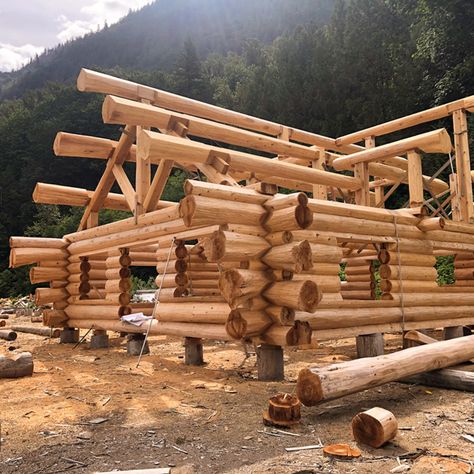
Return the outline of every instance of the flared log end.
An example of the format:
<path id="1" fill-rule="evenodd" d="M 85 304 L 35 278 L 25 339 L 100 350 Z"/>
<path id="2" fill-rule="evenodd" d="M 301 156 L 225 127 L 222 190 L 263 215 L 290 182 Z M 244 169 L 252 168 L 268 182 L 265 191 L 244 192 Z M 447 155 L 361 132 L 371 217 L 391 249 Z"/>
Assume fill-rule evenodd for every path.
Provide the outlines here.
<path id="1" fill-rule="evenodd" d="M 305 280 L 301 288 L 299 296 L 300 302 L 299 307 L 302 311 L 311 312 L 316 311 L 318 305 L 322 298 L 322 293 L 315 282 L 309 280 Z"/>
<path id="2" fill-rule="evenodd" d="M 194 215 L 196 207 L 194 196 L 190 195 L 182 199 L 179 204 L 179 216 L 183 219 L 186 226 L 190 227 L 192 224 L 193 215 Z"/>
<path id="3" fill-rule="evenodd" d="M 306 239 L 293 247 L 292 254 L 296 263 L 295 268 L 295 272 L 298 273 L 302 271 L 309 270 L 313 267 L 313 263 L 312 252 L 310 243 Z"/>
<path id="4" fill-rule="evenodd" d="M 301 229 L 306 229 L 312 224 L 313 220 L 313 212 L 305 205 L 301 205 L 301 204 L 295 207 L 295 218 L 298 225 Z"/>
<path id="5" fill-rule="evenodd" d="M 234 339 L 240 339 L 244 336 L 247 331 L 247 323 L 241 315 L 240 310 L 232 310 L 229 316 L 225 326 L 226 331 L 228 335 Z"/>
<path id="6" fill-rule="evenodd" d="M 102 106 L 102 118 L 104 123 L 116 123 L 114 120 L 114 106 L 116 102 L 116 98 L 112 96 L 108 95 L 107 95 L 104 100 Z"/>
<path id="7" fill-rule="evenodd" d="M 66 134 L 63 132 L 58 132 L 56 135 L 56 136 L 53 143 L 53 151 L 56 156 L 60 156 L 61 154 L 62 145 L 62 141 Z"/>
<path id="8" fill-rule="evenodd" d="M 315 374 L 309 369 L 302 369 L 299 373 L 298 377 L 296 390 L 296 394 L 299 400 L 306 406 L 313 406 L 319 403 L 323 400 L 323 396 L 321 383 L 319 377 Z"/>
<path id="9" fill-rule="evenodd" d="M 81 70 L 77 78 L 76 83 L 78 91 L 82 92 L 86 92 L 87 90 L 87 86 L 86 88 L 89 73 L 90 71 L 89 70 L 85 68 L 81 68 Z"/>

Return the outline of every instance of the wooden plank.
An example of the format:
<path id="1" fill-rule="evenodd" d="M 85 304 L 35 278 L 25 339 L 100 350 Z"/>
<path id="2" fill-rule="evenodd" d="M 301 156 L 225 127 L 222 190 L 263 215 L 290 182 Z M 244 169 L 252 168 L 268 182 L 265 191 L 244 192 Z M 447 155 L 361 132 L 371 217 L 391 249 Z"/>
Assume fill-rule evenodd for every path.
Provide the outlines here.
<path id="1" fill-rule="evenodd" d="M 114 150 L 113 154 L 107 163 L 106 168 L 88 205 L 85 210 L 79 226 L 79 230 L 86 228 L 88 218 L 91 212 L 98 212 L 109 192 L 115 180 L 113 170 L 115 165 L 123 164 L 130 152 L 130 149 L 135 139 L 136 131 L 136 127 L 131 127 L 127 126 L 121 136 L 117 146 Z"/>
<path id="2" fill-rule="evenodd" d="M 174 165 L 174 161 L 170 160 L 161 160 L 153 178 L 151 185 L 146 196 L 143 204 L 145 212 L 156 210 L 156 206 L 162 194 L 171 171 Z"/>

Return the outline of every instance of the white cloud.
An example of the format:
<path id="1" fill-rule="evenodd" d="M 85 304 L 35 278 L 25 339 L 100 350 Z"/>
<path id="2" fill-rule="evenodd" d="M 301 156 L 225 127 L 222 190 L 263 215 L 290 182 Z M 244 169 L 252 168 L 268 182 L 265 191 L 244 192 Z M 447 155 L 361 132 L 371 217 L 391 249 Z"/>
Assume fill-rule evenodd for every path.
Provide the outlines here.
<path id="1" fill-rule="evenodd" d="M 81 19 L 72 20 L 64 15 L 60 15 L 57 20 L 61 26 L 57 38 L 62 42 L 85 35 L 89 32 L 94 31 L 103 26 L 105 22 L 112 24 L 116 22 L 128 13 L 129 9 L 137 9 L 149 3 L 151 0 L 96 0 L 95 2 L 84 6 L 79 10 L 83 18 Z"/>
<path id="2" fill-rule="evenodd" d="M 27 63 L 29 59 L 42 52 L 44 48 L 39 46 L 35 46 L 31 44 L 25 44 L 21 46 L 16 46 L 6 43 L 0 43 L 0 71 L 8 71 L 15 70 Z"/>

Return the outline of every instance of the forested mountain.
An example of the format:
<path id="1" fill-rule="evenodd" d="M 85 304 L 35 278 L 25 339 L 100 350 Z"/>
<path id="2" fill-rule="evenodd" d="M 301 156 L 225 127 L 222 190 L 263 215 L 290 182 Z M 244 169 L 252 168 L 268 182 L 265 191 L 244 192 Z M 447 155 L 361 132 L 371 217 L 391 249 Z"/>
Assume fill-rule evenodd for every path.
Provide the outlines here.
<path id="1" fill-rule="evenodd" d="M 278 36 L 302 24 L 313 22 L 317 25 L 326 24 L 332 12 L 335 0 L 157 0 L 138 11 L 131 12 L 118 23 L 51 49 L 41 55 L 19 71 L 0 75 L 0 98 L 18 97 L 27 90 L 44 85 L 46 81 L 68 81 L 76 77 L 81 67 L 99 66 L 103 68 L 111 68 L 119 65 L 124 68 L 168 70 L 174 66 L 185 40 L 191 38 L 200 57 L 205 58 L 210 52 L 224 54 L 230 51 L 241 52 L 245 40 L 254 39 L 269 44 Z"/>
<path id="2" fill-rule="evenodd" d="M 336 0 L 332 17 L 325 25 L 304 21 L 267 44 L 255 39 L 245 25 L 239 46 L 231 50 L 217 46 L 214 51 L 197 37 L 180 32 L 184 40 L 174 46 L 168 64 L 153 68 L 141 65 L 138 57 L 132 68 L 129 64 L 104 63 L 96 67 L 112 74 L 311 131 L 336 136 L 474 93 L 474 14 L 471 0 Z M 21 98 L 0 103 L 0 294 L 14 294 L 28 289 L 24 275 L 25 271 L 8 271 L 8 236 L 23 234 L 57 236 L 74 229 L 80 217 L 78 210 L 32 205 L 31 194 L 37 180 L 94 189 L 104 166 L 104 162 L 82 159 L 53 157 L 52 144 L 57 130 L 116 138 L 119 127 L 103 125 L 101 118 L 102 96 L 78 93 L 72 84 L 50 84 L 38 90 L 26 92 Z M 319 9 L 321 3 L 289 0 L 261 1 L 254 1 L 256 24 L 263 4 L 281 8 L 289 15 L 292 5 L 314 5 Z M 177 200 L 182 192 L 183 174 L 176 172 L 165 191 L 165 199 Z M 252 17 L 252 3 L 244 1 L 190 0 L 189 4 L 239 4 Z M 423 161 L 424 170 L 429 173 L 440 165 L 431 154 L 430 159 Z M 70 73 L 91 62 L 78 63 L 77 56 L 72 56 Z M 391 198 L 398 203 L 406 198 L 403 187 Z M 141 32 L 129 31 L 130 43 Z M 101 220 L 114 218 L 110 213 L 101 213 Z M 213 35 L 220 22 L 207 27 Z M 169 29 L 184 29 L 181 22 Z M 449 122 L 436 125 L 450 126 Z"/>

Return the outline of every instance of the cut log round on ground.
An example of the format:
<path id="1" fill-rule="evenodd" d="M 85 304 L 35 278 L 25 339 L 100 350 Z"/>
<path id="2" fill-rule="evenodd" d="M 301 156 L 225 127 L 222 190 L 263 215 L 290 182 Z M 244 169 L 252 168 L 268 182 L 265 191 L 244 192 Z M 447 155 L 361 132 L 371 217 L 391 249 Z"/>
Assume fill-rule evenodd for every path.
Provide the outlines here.
<path id="1" fill-rule="evenodd" d="M 326 367 L 301 370 L 298 377 L 297 388 L 297 397 L 307 406 L 312 406 L 322 402 L 335 399 L 370 388 L 423 372 L 439 369 L 464 362 L 474 357 L 474 336 L 466 336 L 454 339 L 406 349 L 401 351 L 386 355 L 356 360 L 333 365 Z"/>
<path id="2" fill-rule="evenodd" d="M 0 378 L 16 378 L 26 376 L 31 376 L 33 373 L 33 358 L 31 353 L 27 352 L 23 352 L 11 358 L 0 356 Z"/>
<path id="3" fill-rule="evenodd" d="M 352 420 L 352 430 L 354 438 L 358 443 L 365 444 L 375 448 L 378 448 L 390 441 L 397 435 L 398 429 L 398 423 L 393 413 L 385 409 L 379 407 L 375 407 L 371 409 L 357 414 Z"/>

